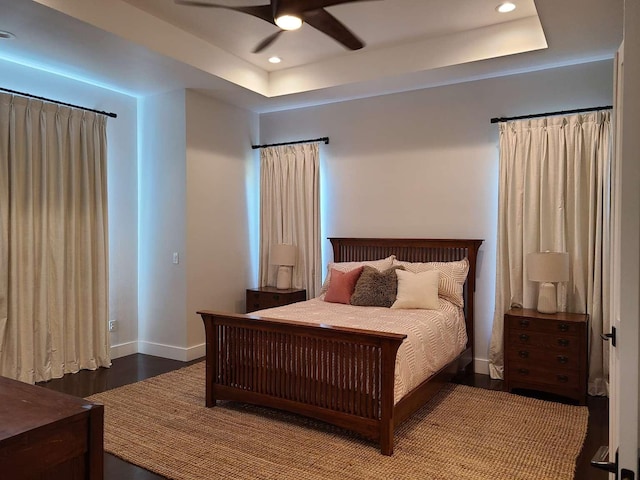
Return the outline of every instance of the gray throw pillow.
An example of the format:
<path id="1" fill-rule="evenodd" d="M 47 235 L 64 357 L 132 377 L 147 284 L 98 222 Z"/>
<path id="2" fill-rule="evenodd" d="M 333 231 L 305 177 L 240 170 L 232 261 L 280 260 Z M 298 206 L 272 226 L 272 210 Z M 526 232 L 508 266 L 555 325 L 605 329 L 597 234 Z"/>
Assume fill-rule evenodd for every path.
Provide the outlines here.
<path id="1" fill-rule="evenodd" d="M 351 305 L 364 306 L 377 306 L 390 308 L 396 299 L 398 282 L 395 269 L 405 270 L 403 266 L 398 266 L 390 268 L 381 272 L 374 268 L 369 266 L 365 266 L 357 282 L 353 293 L 350 300 Z"/>

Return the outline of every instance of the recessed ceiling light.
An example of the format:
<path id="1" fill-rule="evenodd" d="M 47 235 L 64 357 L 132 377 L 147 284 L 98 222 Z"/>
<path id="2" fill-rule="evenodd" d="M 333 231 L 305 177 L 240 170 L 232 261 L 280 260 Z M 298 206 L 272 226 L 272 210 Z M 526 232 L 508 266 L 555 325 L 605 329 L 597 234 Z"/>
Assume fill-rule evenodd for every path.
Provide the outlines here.
<path id="1" fill-rule="evenodd" d="M 7 31 L 1 30 L 0 31 L 0 39 L 13 39 L 17 37 L 12 33 Z"/>
<path id="2" fill-rule="evenodd" d="M 292 15 L 285 15 L 278 16 L 275 20 L 277 26 L 284 30 L 295 30 L 299 29 L 302 25 L 302 19 L 296 16 Z"/>
<path id="3" fill-rule="evenodd" d="M 281 58 L 277 56 L 273 56 L 269 58 L 268 61 L 273 64 L 276 64 L 281 62 Z"/>
<path id="4" fill-rule="evenodd" d="M 504 2 L 496 7 L 496 10 L 501 13 L 507 13 L 512 11 L 516 9 L 516 5 L 510 2 Z"/>

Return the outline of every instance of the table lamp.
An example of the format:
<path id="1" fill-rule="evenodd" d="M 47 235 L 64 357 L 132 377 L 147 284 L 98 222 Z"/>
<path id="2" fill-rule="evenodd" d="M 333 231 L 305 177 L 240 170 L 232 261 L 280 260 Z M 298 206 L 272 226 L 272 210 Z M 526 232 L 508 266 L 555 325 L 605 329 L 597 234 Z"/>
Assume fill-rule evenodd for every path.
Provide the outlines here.
<path id="1" fill-rule="evenodd" d="M 557 305 L 556 282 L 564 282 L 569 280 L 569 254 L 565 252 L 551 252 L 547 251 L 528 254 L 527 259 L 529 280 L 533 281 L 540 282 L 538 296 L 537 310 L 541 313 L 553 314 L 557 312 Z"/>
<path id="2" fill-rule="evenodd" d="M 270 263 L 274 265 L 278 265 L 277 279 L 276 284 L 276 289 L 287 289 L 291 288 L 292 269 L 295 264 L 297 250 L 294 245 L 286 244 L 279 244 L 272 246 L 270 253 Z"/>

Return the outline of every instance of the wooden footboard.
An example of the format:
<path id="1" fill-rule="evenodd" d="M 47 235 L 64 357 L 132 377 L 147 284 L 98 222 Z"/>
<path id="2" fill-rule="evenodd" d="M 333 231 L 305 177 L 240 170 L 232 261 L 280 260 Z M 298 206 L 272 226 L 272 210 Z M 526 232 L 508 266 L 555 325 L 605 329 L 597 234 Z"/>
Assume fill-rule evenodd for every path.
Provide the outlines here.
<path id="1" fill-rule="evenodd" d="M 380 443 L 382 454 L 392 455 L 393 447 L 394 373 L 396 353 L 406 335 L 269 319 L 260 317 L 205 311 L 200 311 L 206 329 L 206 405 L 213 408 L 218 400 L 232 400 L 281 409 L 311 417 L 351 430 Z"/>

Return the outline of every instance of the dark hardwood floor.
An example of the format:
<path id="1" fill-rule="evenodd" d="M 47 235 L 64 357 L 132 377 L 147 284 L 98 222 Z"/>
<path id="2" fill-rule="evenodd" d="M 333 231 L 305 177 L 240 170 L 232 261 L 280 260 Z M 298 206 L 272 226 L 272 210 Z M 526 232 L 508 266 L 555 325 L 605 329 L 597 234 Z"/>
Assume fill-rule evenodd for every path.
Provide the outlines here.
<path id="1" fill-rule="evenodd" d="M 83 397 L 138 381 L 192 364 L 199 360 L 188 363 L 140 354 L 114 359 L 110 369 L 101 368 L 95 371 L 83 371 L 44 383 L 38 385 L 77 396 Z M 591 467 L 588 463 L 599 447 L 608 443 L 608 399 L 603 397 L 588 397 L 589 423 L 587 437 L 581 454 L 578 460 L 575 480 L 607 480 L 607 474 Z M 164 478 L 136 466 L 123 461 L 113 455 L 105 454 L 105 480 L 156 480 Z M 502 382 L 490 379 L 487 375 L 474 374 L 454 380 L 458 383 L 482 388 L 502 390 Z M 520 392 L 525 394 L 548 400 L 565 401 L 561 398 L 532 392 Z"/>

